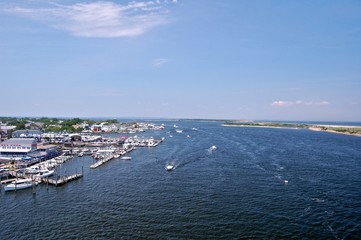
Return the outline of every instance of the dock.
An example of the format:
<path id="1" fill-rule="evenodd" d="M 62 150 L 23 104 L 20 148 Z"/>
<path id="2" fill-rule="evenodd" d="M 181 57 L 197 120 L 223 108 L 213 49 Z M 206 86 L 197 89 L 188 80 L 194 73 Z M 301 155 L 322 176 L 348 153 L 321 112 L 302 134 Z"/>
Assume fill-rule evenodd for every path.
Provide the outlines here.
<path id="1" fill-rule="evenodd" d="M 111 156 L 106 157 L 103 159 L 96 162 L 89 167 L 93 169 L 98 167 L 109 161 L 115 157 L 113 155 L 109 155 Z"/>
<path id="2" fill-rule="evenodd" d="M 7 184 L 12 182 L 17 178 L 12 178 L 10 179 L 6 179 L 1 181 L 1 184 Z"/>
<path id="3" fill-rule="evenodd" d="M 77 174 L 79 173 L 68 176 L 64 176 L 58 179 L 42 178 L 42 182 L 56 186 L 60 186 L 65 184 L 69 182 L 80 178 L 83 177 L 83 174 Z"/>

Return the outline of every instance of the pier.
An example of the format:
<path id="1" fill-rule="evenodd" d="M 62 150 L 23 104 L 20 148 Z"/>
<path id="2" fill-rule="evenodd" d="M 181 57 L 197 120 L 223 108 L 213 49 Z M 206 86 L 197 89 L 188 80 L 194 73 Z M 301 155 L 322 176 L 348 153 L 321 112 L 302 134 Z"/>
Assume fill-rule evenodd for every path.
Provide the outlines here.
<path id="1" fill-rule="evenodd" d="M 1 186 L 3 184 L 7 184 L 12 182 L 17 178 L 9 178 L 11 179 L 6 179 L 1 181 Z"/>
<path id="2" fill-rule="evenodd" d="M 69 182 L 80 178 L 83 177 L 83 174 L 79 174 L 78 173 L 68 176 L 64 176 L 58 179 L 56 179 L 42 178 L 42 182 L 52 185 L 56 186 L 60 186 L 65 184 Z"/>
<path id="3" fill-rule="evenodd" d="M 103 159 L 96 162 L 89 167 L 93 169 L 98 167 L 109 161 L 115 157 L 113 155 L 109 155 L 111 156 L 108 156 Z"/>

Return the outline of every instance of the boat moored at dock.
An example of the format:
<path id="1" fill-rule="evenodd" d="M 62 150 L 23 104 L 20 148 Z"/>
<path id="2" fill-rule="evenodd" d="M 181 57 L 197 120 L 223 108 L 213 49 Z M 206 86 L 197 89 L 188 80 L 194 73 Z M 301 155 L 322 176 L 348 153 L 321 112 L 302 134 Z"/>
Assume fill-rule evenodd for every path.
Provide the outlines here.
<path id="1" fill-rule="evenodd" d="M 7 191 L 14 191 L 23 189 L 30 188 L 35 185 L 37 185 L 37 182 L 29 178 L 25 179 L 17 179 L 12 182 L 4 187 L 4 190 Z"/>
<path id="2" fill-rule="evenodd" d="M 47 170 L 43 170 L 38 173 L 39 174 L 34 175 L 34 178 L 45 178 L 53 175 L 55 171 L 56 170 L 49 170 L 45 169 Z"/>

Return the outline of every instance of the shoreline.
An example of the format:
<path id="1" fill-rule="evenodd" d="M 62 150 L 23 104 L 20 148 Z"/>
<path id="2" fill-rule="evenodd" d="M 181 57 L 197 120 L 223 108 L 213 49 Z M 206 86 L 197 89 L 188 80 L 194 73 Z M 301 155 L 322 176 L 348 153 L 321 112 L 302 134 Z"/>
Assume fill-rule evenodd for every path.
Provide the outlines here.
<path id="1" fill-rule="evenodd" d="M 315 131 L 332 133 L 339 134 L 361 137 L 361 126 L 357 126 L 335 125 L 311 125 L 305 124 L 299 125 L 295 124 L 292 126 L 294 124 L 273 123 L 271 123 L 277 126 L 270 125 L 266 125 L 270 123 L 265 123 L 261 122 L 259 123 L 226 123 L 222 124 L 222 126 L 227 127 L 252 127 L 259 128 L 290 129 L 295 129 L 293 130 L 302 129 L 307 129 L 311 131 Z M 351 131 L 355 131 L 356 129 L 356 132 L 348 132 Z"/>
<path id="2" fill-rule="evenodd" d="M 222 126 L 229 127 L 246 127 L 253 128 L 251 127 L 258 128 L 267 128 L 284 129 L 300 129 L 302 128 L 292 127 L 285 127 L 277 126 L 257 125 L 238 124 L 222 124 Z"/>

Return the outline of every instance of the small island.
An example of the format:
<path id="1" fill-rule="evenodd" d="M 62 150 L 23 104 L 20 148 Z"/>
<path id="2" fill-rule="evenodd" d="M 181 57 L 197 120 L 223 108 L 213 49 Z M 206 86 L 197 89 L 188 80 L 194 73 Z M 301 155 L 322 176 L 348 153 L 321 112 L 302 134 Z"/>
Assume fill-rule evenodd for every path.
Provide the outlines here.
<path id="1" fill-rule="evenodd" d="M 308 129 L 314 131 L 321 131 L 334 133 L 351 135 L 356 136 L 361 136 L 361 126 L 334 125 L 320 124 L 313 124 L 293 123 L 271 122 L 265 122 L 245 121 L 228 121 L 223 124 L 223 126 L 236 127 L 253 127 L 276 128 L 283 128 L 304 129 Z"/>

